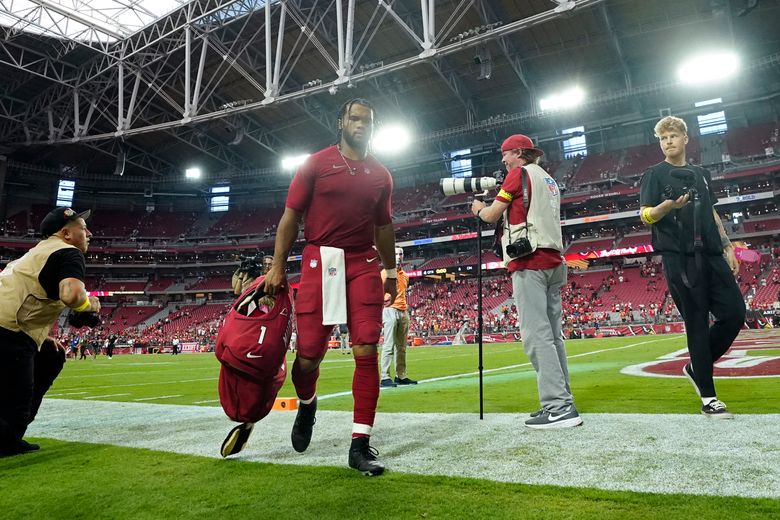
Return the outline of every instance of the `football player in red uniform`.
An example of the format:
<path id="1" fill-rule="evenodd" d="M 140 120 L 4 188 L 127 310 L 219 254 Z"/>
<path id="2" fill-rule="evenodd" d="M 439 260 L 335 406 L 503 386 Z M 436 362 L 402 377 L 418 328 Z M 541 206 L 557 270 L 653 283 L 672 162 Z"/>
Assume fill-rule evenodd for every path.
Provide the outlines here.
<path id="1" fill-rule="evenodd" d="M 300 285 L 296 301 L 298 337 L 297 353 L 291 375 L 299 400 L 299 408 L 291 436 L 294 450 L 304 452 L 310 443 L 317 405 L 316 388 L 320 364 L 327 350 L 327 342 L 334 325 L 346 322 L 350 332 L 355 365 L 352 387 L 354 402 L 352 441 L 348 457 L 349 466 L 367 475 L 380 475 L 385 466 L 376 459 L 376 452 L 369 444 L 379 393 L 377 346 L 382 325 L 383 294 L 390 293 L 392 302 L 396 297 L 395 241 L 391 215 L 392 178 L 388 170 L 367 152 L 374 127 L 374 111 L 370 101 L 355 99 L 344 104 L 338 115 L 339 142 L 310 156 L 297 172 L 289 189 L 285 210 L 277 229 L 273 264 L 265 280 L 265 291 L 272 295 L 284 281 L 286 259 L 298 235 L 299 223 L 303 220 L 306 243 L 302 257 Z M 380 260 L 388 275 L 384 285 L 380 275 Z"/>

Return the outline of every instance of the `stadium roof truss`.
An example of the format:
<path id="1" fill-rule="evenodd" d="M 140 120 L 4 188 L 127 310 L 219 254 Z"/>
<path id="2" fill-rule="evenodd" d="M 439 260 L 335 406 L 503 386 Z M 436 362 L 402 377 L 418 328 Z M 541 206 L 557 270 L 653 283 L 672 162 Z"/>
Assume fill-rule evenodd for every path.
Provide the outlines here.
<path id="1" fill-rule="evenodd" d="M 193 156 L 207 161 L 209 169 L 236 174 L 277 162 L 277 156 L 305 143 L 313 146 L 335 135 L 331 114 L 346 96 L 364 95 L 399 114 L 417 130 L 417 142 L 445 148 L 463 137 L 554 116 L 537 108 L 538 97 L 558 82 L 584 77 L 592 88 L 586 104 L 630 108 L 632 114 L 640 113 L 639 99 L 657 96 L 664 99 L 675 83 L 659 66 L 657 56 L 686 44 L 682 35 L 692 33 L 742 41 L 745 34 L 755 35 L 743 73 L 777 69 L 780 58 L 772 17 L 778 7 L 765 1 L 749 19 L 733 19 L 727 0 L 636 2 L 625 0 L 243 0 L 0 0 L 0 152 L 51 164 L 72 164 L 94 149 L 101 168 L 121 150 L 131 166 L 158 176 L 180 171 L 183 161 Z"/>
<path id="2" fill-rule="evenodd" d="M 230 146 L 242 141 L 252 142 L 276 155 L 285 144 L 257 116 L 257 110 L 292 101 L 310 119 L 332 132 L 331 125 L 312 95 L 349 86 L 428 61 L 462 103 L 470 123 L 478 117 L 467 87 L 446 65 L 446 56 L 496 39 L 530 93 L 525 74 L 507 35 L 560 16 L 567 11 L 599 4 L 602 0 L 551 3 L 549 10 L 521 19 L 496 25 L 474 35 L 452 37 L 460 18 L 475 5 L 475 0 L 462 0 L 444 15 L 438 11 L 435 0 L 421 0 L 416 13 L 395 0 L 377 0 L 366 24 L 364 4 L 360 31 L 356 31 L 356 0 L 339 1 L 251 0 L 126 0 L 0 0 L 0 63 L 23 72 L 0 87 L 0 144 L 12 146 L 80 143 L 113 156 L 116 140 L 159 131 L 208 154 L 227 169 L 242 169 L 246 160 Z M 395 24 L 413 45 L 414 51 L 367 66 L 356 67 L 384 25 Z M 125 144 L 132 164 L 157 173 L 176 167 L 153 150 Z M 232 143 L 219 140 L 194 125 L 223 118 L 237 130 Z M 14 95 L 33 75 L 48 80 L 47 86 L 27 100 Z M 490 2 L 477 0 L 476 6 L 486 23 L 492 16 Z M 45 46 L 28 32 L 48 37 Z M 322 67 L 311 70 L 313 52 Z M 236 91 L 247 92 L 245 100 L 228 93 Z M 159 17 L 166 7 L 174 10 Z"/>

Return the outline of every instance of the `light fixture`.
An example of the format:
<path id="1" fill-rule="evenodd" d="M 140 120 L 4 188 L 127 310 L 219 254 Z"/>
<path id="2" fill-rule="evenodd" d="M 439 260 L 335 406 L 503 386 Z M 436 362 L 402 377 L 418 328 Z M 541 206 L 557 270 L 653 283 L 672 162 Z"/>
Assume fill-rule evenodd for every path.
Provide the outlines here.
<path id="1" fill-rule="evenodd" d="M 191 167 L 186 169 L 185 170 L 185 178 L 190 179 L 199 179 L 201 176 L 201 172 L 200 168 L 196 167 Z"/>
<path id="2" fill-rule="evenodd" d="M 583 89 L 578 86 L 574 86 L 564 91 L 541 99 L 539 104 L 541 111 L 549 111 L 567 109 L 573 108 L 581 104 L 585 98 L 585 93 Z"/>
<path id="3" fill-rule="evenodd" d="M 737 55 L 732 51 L 720 50 L 722 51 L 712 51 L 695 55 L 681 64 L 677 70 L 677 76 L 681 83 L 688 84 L 698 84 L 721 81 L 734 75 L 739 70 L 739 60 Z"/>
<path id="4" fill-rule="evenodd" d="M 373 151 L 380 153 L 392 154 L 401 152 L 407 148 L 411 140 L 411 135 L 407 128 L 398 124 L 390 124 L 383 127 L 376 132 L 372 140 L 371 146 Z"/>
<path id="5" fill-rule="evenodd" d="M 309 154 L 302 154 L 300 155 L 283 157 L 282 162 L 282 168 L 285 170 L 293 170 L 297 168 L 304 163 L 306 159 L 311 155 Z"/>

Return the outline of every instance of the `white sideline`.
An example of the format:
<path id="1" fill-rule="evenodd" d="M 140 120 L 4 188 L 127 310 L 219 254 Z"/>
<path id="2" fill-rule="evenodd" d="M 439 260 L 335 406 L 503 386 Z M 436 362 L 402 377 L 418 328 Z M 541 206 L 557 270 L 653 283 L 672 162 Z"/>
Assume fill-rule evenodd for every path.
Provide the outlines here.
<path id="1" fill-rule="evenodd" d="M 738 415 L 731 421 L 714 421 L 694 413 L 688 415 L 654 414 L 583 414 L 585 426 L 569 430 L 531 431 L 522 427 L 523 414 L 487 414 L 482 422 L 476 414 L 379 413 L 372 441 L 391 472 L 468 477 L 498 481 L 661 493 L 780 498 L 780 438 L 777 434 L 780 414 Z M 218 458 L 219 447 L 233 423 L 216 407 L 52 399 L 45 399 L 38 417 L 28 429 L 28 436 L 141 448 Z M 311 445 L 305 454 L 298 454 L 290 447 L 289 434 L 295 414 L 274 411 L 257 425 L 246 449 L 236 457 L 249 462 L 343 467 L 345 472 L 348 445 L 352 422 L 352 412 L 319 411 Z"/>

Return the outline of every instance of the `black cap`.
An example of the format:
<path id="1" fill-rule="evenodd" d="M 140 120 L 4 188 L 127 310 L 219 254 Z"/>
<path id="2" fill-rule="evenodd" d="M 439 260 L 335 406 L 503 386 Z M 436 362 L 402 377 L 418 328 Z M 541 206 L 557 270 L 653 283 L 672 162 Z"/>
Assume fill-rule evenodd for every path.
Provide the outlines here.
<path id="1" fill-rule="evenodd" d="M 77 213 L 72 209 L 68 207 L 58 207 L 47 214 L 42 221 L 40 225 L 40 231 L 44 238 L 56 233 L 61 229 L 69 222 L 74 221 L 80 218 L 85 220 L 89 218 L 91 210 L 88 210 L 81 213 Z"/>

